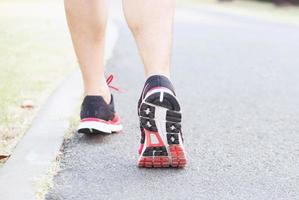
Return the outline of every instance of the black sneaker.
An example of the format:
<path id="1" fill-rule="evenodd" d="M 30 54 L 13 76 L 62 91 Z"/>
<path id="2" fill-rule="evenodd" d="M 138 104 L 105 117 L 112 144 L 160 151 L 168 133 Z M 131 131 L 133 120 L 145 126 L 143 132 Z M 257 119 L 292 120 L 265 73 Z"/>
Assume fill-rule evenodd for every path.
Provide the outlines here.
<path id="1" fill-rule="evenodd" d="M 168 78 L 164 76 L 154 75 L 147 79 L 138 104 L 138 114 L 140 118 L 141 140 L 141 144 L 139 148 L 139 156 L 138 167 L 184 167 L 187 161 L 186 161 L 181 128 L 181 110 L 180 105 L 176 97 L 173 86 Z"/>
<path id="2" fill-rule="evenodd" d="M 98 96 L 86 96 L 83 101 L 81 108 L 81 115 L 80 113 L 81 119 L 80 124 L 78 128 L 78 132 L 81 133 L 89 134 L 96 133 L 94 134 L 101 133 L 111 133 L 121 131 L 122 129 L 120 118 L 115 112 L 114 105 L 113 97 L 111 94 L 111 100 L 109 104 L 107 104 L 103 98 L 104 97 Z"/>

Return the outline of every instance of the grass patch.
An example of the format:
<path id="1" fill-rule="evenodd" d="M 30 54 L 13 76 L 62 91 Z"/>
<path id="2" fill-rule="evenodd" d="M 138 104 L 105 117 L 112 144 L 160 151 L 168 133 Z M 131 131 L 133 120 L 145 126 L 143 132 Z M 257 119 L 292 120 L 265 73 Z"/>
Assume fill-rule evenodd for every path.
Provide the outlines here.
<path id="1" fill-rule="evenodd" d="M 77 113 L 79 113 L 79 109 L 79 108 L 75 110 L 77 110 L 76 114 L 74 115 L 69 119 L 70 125 L 67 132 L 64 136 L 64 140 L 70 140 L 74 135 L 76 129 L 79 125 L 80 119 L 79 115 Z"/>
<path id="2" fill-rule="evenodd" d="M 76 60 L 74 56 L 71 43 L 65 21 L 64 16 L 63 2 L 54 0 L 40 1 L 0 0 L 0 75 L 0 155 L 9 155 L 32 121 L 33 118 L 42 104 L 63 79 L 77 66 Z M 25 109 L 21 108 L 21 103 L 27 100 L 33 101 L 34 109 Z"/>
<path id="3" fill-rule="evenodd" d="M 46 174 L 38 179 L 35 184 L 35 186 L 37 189 L 35 196 L 36 194 L 36 199 L 39 200 L 44 200 L 48 191 L 52 188 L 54 184 L 53 181 L 53 177 L 56 175 L 60 168 L 60 162 L 62 155 L 62 153 L 60 153 L 57 157 L 55 161 L 52 162 Z"/>

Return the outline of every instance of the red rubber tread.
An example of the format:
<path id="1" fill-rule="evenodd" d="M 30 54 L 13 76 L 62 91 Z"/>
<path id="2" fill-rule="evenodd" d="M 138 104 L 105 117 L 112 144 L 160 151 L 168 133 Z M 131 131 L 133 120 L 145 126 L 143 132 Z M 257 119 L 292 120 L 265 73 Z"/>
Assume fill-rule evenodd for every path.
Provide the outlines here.
<path id="1" fill-rule="evenodd" d="M 141 156 L 139 160 L 138 165 L 140 167 L 152 168 L 153 167 L 158 168 L 169 167 L 170 165 L 170 159 L 167 157 L 147 157 Z"/>
<path id="2" fill-rule="evenodd" d="M 171 166 L 173 167 L 177 167 L 181 168 L 186 166 L 187 162 L 187 160 L 183 149 L 182 146 L 178 145 L 171 145 L 170 144 L 169 149 L 171 155 L 172 161 Z"/>
<path id="3" fill-rule="evenodd" d="M 170 154 L 170 158 L 168 157 L 153 157 L 155 156 L 150 157 L 140 156 L 138 163 L 138 167 L 144 168 L 142 167 L 149 168 L 167 168 L 171 167 L 176 168 L 182 168 L 186 166 L 187 162 L 183 148 L 179 145 L 170 145 L 169 148 Z"/>

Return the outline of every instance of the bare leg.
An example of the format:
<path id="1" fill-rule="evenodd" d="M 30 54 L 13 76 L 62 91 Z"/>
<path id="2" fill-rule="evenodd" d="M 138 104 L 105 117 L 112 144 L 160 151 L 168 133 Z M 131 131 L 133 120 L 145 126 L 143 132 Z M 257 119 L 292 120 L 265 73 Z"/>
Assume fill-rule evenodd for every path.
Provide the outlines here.
<path id="1" fill-rule="evenodd" d="M 75 50 L 80 66 L 82 73 L 84 83 L 85 95 L 98 95 L 103 96 L 107 103 L 110 101 L 110 92 L 105 80 L 104 71 L 104 49 L 105 33 L 107 17 L 107 6 L 105 0 L 65 0 L 65 7 L 67 19 L 72 38 L 73 43 Z"/>
<path id="2" fill-rule="evenodd" d="M 174 0 L 123 0 L 125 16 L 129 26 L 134 36 L 142 58 L 144 65 L 146 78 L 152 75 L 164 75 L 168 77 L 170 76 L 170 62 L 171 58 L 172 36 L 174 8 Z"/>

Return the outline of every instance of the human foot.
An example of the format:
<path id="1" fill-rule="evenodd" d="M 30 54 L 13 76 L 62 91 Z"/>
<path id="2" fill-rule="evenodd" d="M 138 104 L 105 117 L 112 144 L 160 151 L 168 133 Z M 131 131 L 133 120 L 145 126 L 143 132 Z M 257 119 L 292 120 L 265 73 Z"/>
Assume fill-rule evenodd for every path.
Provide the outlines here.
<path id="1" fill-rule="evenodd" d="M 110 133 L 117 132 L 122 130 L 122 126 L 120 120 L 120 118 L 115 112 L 113 96 L 111 94 L 111 99 L 109 104 L 106 103 L 102 96 L 91 96 L 89 95 L 84 98 L 81 108 L 81 113 L 80 115 L 81 119 L 80 124 L 78 128 L 78 132 L 81 133 L 89 134 L 96 133 L 94 134 L 103 133 Z"/>

